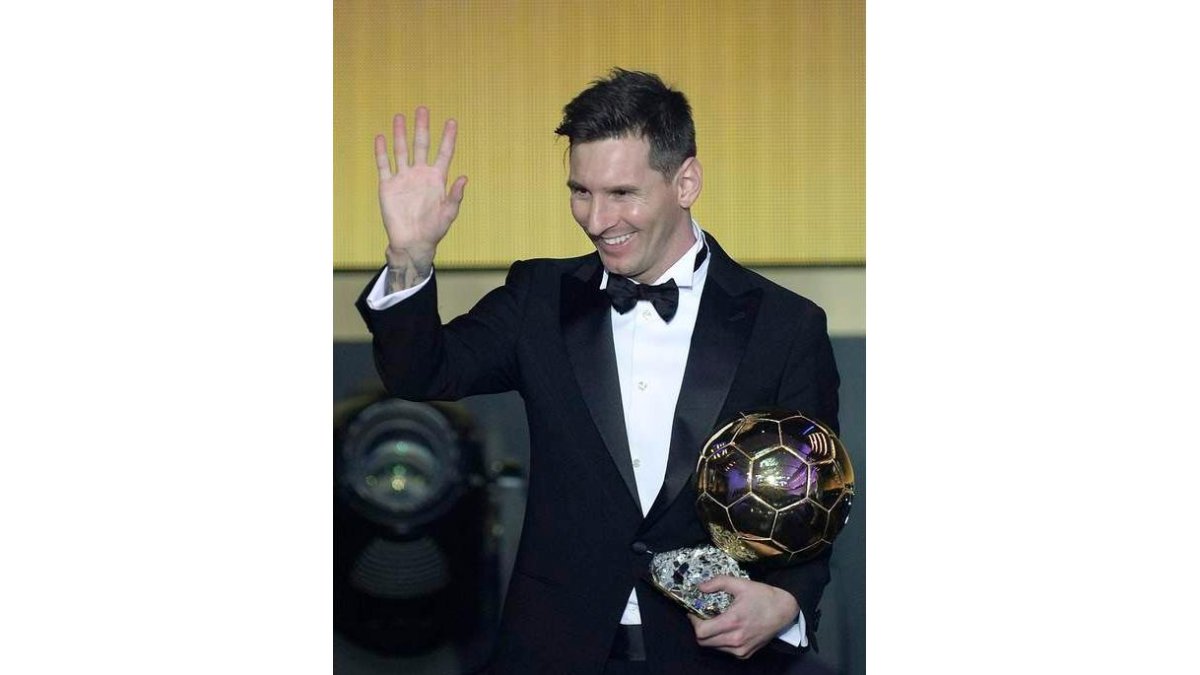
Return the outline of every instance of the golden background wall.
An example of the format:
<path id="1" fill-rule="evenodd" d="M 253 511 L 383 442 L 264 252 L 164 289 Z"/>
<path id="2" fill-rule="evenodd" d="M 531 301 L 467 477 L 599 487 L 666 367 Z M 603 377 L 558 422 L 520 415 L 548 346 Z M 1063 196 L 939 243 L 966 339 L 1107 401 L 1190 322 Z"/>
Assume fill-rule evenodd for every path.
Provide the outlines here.
<path id="1" fill-rule="evenodd" d="M 864 106 L 864 1 L 703 2 L 698 0 L 573 2 L 562 0 L 334 0 L 334 268 L 346 270 L 376 268 L 386 242 L 379 219 L 372 140 L 377 132 L 390 135 L 391 114 L 403 111 L 410 119 L 417 104 L 430 106 L 436 139 L 446 116 L 457 118 L 460 129 L 452 174 L 470 177 L 460 216 L 437 252 L 439 267 L 505 267 L 517 258 L 579 255 L 592 249 L 569 214 L 564 141 L 553 134 L 565 102 L 614 66 L 654 72 L 688 96 L 696 120 L 698 156 L 704 170 L 704 191 L 692 214 L 736 258 L 748 265 L 859 265 L 865 263 Z"/>

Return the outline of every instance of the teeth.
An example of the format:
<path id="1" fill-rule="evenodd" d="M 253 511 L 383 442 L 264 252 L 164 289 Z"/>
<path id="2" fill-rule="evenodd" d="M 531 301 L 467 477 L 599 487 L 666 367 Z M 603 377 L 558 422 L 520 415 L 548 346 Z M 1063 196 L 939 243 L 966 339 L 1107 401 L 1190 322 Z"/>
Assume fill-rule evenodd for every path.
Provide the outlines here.
<path id="1" fill-rule="evenodd" d="M 624 235 L 617 237 L 613 238 L 609 238 L 601 237 L 601 239 L 605 244 L 612 245 L 617 245 L 623 243 L 632 237 L 633 235 L 631 232 L 630 234 Z"/>

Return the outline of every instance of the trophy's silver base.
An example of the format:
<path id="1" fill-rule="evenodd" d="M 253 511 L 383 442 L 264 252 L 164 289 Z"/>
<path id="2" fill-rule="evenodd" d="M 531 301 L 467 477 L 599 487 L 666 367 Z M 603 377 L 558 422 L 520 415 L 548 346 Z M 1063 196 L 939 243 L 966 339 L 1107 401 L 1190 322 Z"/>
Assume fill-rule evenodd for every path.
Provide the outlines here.
<path id="1" fill-rule="evenodd" d="M 693 548 L 683 548 L 654 555 L 651 562 L 651 581 L 655 587 L 694 614 L 702 618 L 711 618 L 725 611 L 732 602 L 732 596 L 725 592 L 703 593 L 698 590 L 699 584 L 718 575 L 725 575 L 748 579 L 748 575 L 732 557 L 713 545 Z"/>

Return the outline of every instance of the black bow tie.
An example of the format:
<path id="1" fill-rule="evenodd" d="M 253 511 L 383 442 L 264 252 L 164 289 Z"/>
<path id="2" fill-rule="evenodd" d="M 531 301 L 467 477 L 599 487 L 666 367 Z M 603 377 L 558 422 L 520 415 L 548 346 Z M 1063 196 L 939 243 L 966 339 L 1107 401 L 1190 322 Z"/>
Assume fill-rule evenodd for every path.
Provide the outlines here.
<path id="1" fill-rule="evenodd" d="M 677 312 L 679 292 L 676 282 L 672 279 L 655 286 L 635 283 L 625 277 L 610 275 L 605 289 L 615 310 L 619 313 L 623 314 L 631 310 L 639 300 L 649 300 L 662 319 L 669 322 Z"/>
<path id="2" fill-rule="evenodd" d="M 677 312 L 679 292 L 676 282 L 672 279 L 656 286 L 636 284 L 625 277 L 610 274 L 606 290 L 613 306 L 619 314 L 623 314 L 631 310 L 639 300 L 649 300 L 664 321 L 669 322 Z M 708 255 L 707 246 L 702 246 L 695 258 L 693 270 L 697 272 Z"/>

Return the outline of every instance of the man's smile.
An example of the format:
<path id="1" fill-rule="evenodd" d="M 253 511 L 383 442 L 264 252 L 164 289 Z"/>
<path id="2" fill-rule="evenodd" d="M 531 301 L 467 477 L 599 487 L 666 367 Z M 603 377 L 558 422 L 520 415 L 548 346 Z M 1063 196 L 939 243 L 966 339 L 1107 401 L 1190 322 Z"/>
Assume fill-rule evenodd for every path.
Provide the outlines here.
<path id="1" fill-rule="evenodd" d="M 604 237 L 602 236 L 594 238 L 596 242 L 606 248 L 618 248 L 620 247 L 632 239 L 636 233 L 632 232 L 626 234 L 613 237 Z"/>

